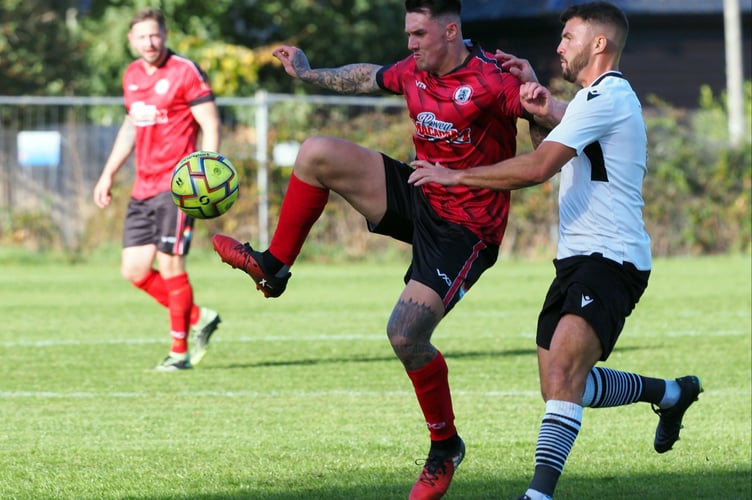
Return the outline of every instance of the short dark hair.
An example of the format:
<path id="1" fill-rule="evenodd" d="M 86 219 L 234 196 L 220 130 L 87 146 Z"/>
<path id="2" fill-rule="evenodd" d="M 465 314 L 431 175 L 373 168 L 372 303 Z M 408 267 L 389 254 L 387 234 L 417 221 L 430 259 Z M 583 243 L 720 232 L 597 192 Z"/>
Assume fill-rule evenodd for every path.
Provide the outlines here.
<path id="1" fill-rule="evenodd" d="M 560 17 L 561 22 L 565 23 L 571 19 L 576 17 L 586 21 L 592 21 L 613 26 L 621 32 L 622 36 L 622 41 L 626 40 L 629 30 L 629 23 L 627 18 L 623 11 L 611 3 L 600 1 L 585 3 L 577 5 L 572 5 L 563 12 Z"/>
<path id="2" fill-rule="evenodd" d="M 146 8 L 137 12 L 133 17 L 130 24 L 129 29 L 133 27 L 136 24 L 148 20 L 153 20 L 157 22 L 160 29 L 166 31 L 166 24 L 165 19 L 163 13 L 159 9 L 151 8 Z"/>
<path id="3" fill-rule="evenodd" d="M 406 12 L 413 13 L 428 12 L 433 17 L 449 14 L 459 16 L 461 13 L 461 0 L 405 0 L 405 6 Z"/>

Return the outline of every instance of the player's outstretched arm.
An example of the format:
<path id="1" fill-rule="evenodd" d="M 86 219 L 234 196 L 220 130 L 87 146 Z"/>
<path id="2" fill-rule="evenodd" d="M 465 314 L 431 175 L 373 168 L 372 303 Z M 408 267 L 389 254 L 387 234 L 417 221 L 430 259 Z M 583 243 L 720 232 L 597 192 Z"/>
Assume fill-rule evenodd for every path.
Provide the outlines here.
<path id="1" fill-rule="evenodd" d="M 376 92 L 380 90 L 376 80 L 376 74 L 382 66 L 365 63 L 357 63 L 335 68 L 312 69 L 308 60 L 303 51 L 295 47 L 283 45 L 274 50 L 273 55 L 279 59 L 287 73 L 293 77 L 314 85 L 344 94 L 364 94 Z"/>
<path id="2" fill-rule="evenodd" d="M 545 141 L 536 149 L 532 152 L 514 157 L 492 165 L 475 167 L 463 169 L 449 169 L 438 163 L 433 163 L 423 160 L 416 160 L 410 163 L 415 168 L 407 182 L 416 186 L 432 183 L 448 186 L 461 185 L 497 190 L 508 190 L 519 189 L 539 184 L 546 181 L 558 172 L 576 154 L 573 149 L 557 142 Z"/>

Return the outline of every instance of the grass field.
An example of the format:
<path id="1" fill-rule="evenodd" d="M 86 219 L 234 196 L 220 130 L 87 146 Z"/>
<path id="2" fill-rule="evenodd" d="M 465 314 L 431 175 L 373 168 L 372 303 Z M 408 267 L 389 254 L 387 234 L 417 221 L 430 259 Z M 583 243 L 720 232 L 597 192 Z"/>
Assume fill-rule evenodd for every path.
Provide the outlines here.
<path id="1" fill-rule="evenodd" d="M 285 296 L 265 301 L 244 275 L 221 264 L 214 254 L 196 252 L 189 263 L 198 303 L 219 309 L 224 320 L 203 363 L 190 372 L 166 374 L 150 370 L 169 350 L 166 312 L 119 277 L 117 256 L 99 258 L 87 264 L 0 262 L 0 498 L 37 499 L 404 499 L 419 472 L 429 439 L 408 379 L 392 352 L 384 334 L 387 317 L 402 286 L 403 264 L 297 265 Z M 748 499 L 752 497 L 752 354 L 750 256 L 657 260 L 647 293 L 631 318 L 607 366 L 666 378 L 698 373 L 706 389 L 687 415 L 681 440 L 669 454 L 657 455 L 651 447 L 657 418 L 645 403 L 615 409 L 585 410 L 583 426 L 556 494 L 559 499 Z M 433 339 L 448 361 L 458 428 L 467 444 L 467 458 L 457 473 L 446 499 L 513 499 L 524 491 L 532 471 L 534 447 L 543 404 L 539 396 L 533 334 L 537 312 L 553 271 L 550 262 L 500 261 L 440 326 Z"/>

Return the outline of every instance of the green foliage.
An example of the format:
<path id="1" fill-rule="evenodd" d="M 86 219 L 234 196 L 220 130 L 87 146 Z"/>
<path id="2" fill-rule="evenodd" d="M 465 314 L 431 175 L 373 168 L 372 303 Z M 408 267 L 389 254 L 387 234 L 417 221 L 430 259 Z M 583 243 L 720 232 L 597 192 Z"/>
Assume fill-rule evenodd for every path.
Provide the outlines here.
<path id="1" fill-rule="evenodd" d="M 78 81 L 70 77 L 83 71 L 83 63 L 81 49 L 71 27 L 75 27 L 75 20 L 68 17 L 69 11 L 77 2 L 70 0 L 63 1 L 43 0 L 0 0 L 0 55 L 2 78 L 0 82 L 0 94 L 9 95 L 57 95 L 74 93 L 77 89 Z"/>
<path id="2" fill-rule="evenodd" d="M 20 247 L 33 252 L 59 251 L 63 249 L 62 236 L 59 229 L 52 219 L 48 211 L 17 211 L 9 213 L 8 220 L 4 224 L 0 224 L 0 245 Z"/>
<path id="3" fill-rule="evenodd" d="M 263 88 L 272 92 L 290 91 L 306 87 L 287 76 L 271 54 L 276 45 L 282 43 L 298 45 L 304 49 L 314 66 L 335 66 L 358 61 L 381 63 L 391 62 L 406 54 L 406 39 L 404 35 L 404 11 L 401 3 L 390 0 L 342 0 L 324 3 L 312 0 L 251 2 L 180 0 L 162 0 L 159 5 L 166 15 L 168 27 L 168 45 L 179 53 L 197 61 L 209 75 L 216 93 L 221 96 L 249 96 L 261 87 L 259 80 L 263 79 Z M 117 95 L 121 94 L 120 77 L 124 68 L 133 58 L 127 44 L 126 36 L 130 19 L 136 10 L 154 2 L 140 1 L 94 1 L 89 11 L 80 13 L 82 27 L 80 36 L 84 44 L 89 76 L 80 81 L 82 92 L 94 95 Z"/>
<path id="4" fill-rule="evenodd" d="M 748 138 L 739 149 L 731 148 L 727 126 L 726 95 L 714 96 L 706 86 L 701 93 L 699 110 L 692 112 L 674 109 L 655 99 L 648 99 L 654 108 L 646 113 L 649 138 L 649 172 L 645 183 L 646 215 L 655 250 L 659 255 L 694 254 L 749 250 L 752 236 L 750 221 L 752 186 L 752 140 Z M 748 81 L 745 85 L 746 128 L 750 131 L 752 111 L 752 83 Z"/>

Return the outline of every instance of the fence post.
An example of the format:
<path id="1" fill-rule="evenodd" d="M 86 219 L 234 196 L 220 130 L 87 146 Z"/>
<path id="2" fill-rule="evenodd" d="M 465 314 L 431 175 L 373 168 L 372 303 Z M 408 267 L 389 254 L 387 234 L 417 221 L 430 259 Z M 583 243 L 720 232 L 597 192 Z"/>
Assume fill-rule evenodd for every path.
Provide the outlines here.
<path id="1" fill-rule="evenodd" d="M 726 87 L 727 93 L 728 127 L 730 139 L 730 145 L 735 149 L 741 149 L 747 136 L 745 132 L 743 76 L 741 24 L 739 0 L 724 0 L 724 25 L 726 68 Z"/>
<path id="2" fill-rule="evenodd" d="M 259 248 L 263 250 L 268 247 L 269 238 L 268 215 L 268 149 L 267 145 L 268 131 L 268 110 L 269 104 L 268 93 L 263 90 L 258 90 L 255 95 L 257 105 L 255 114 L 256 136 L 256 156 L 257 166 L 258 214 L 259 233 L 258 238 Z"/>

